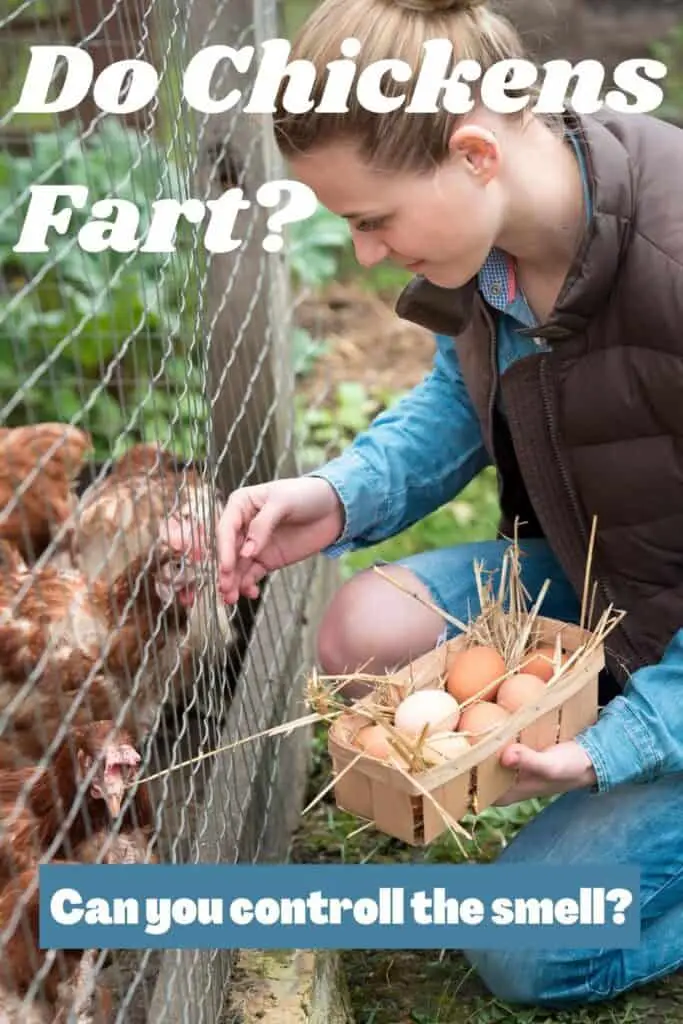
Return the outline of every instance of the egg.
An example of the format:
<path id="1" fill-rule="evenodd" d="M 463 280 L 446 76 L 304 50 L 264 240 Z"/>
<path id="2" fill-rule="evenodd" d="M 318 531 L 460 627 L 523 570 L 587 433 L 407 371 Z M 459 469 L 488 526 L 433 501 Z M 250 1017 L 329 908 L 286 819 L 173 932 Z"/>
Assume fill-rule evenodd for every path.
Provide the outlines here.
<path id="1" fill-rule="evenodd" d="M 468 744 L 475 744 L 483 737 L 479 734 L 485 734 L 494 727 L 510 719 L 510 713 L 505 707 L 493 702 L 483 700 L 474 703 L 463 710 L 458 725 L 458 731 L 464 733 L 471 733 L 470 737 L 462 737 L 468 739 Z"/>
<path id="2" fill-rule="evenodd" d="M 430 736 L 423 745 L 421 753 L 426 760 L 434 764 L 440 764 L 454 759 L 471 750 L 470 745 L 465 737 L 456 732 L 442 732 Z"/>
<path id="3" fill-rule="evenodd" d="M 457 653 L 447 671 L 446 690 L 461 703 L 480 695 L 491 701 L 495 700 L 498 684 L 481 694 L 482 690 L 495 680 L 505 676 L 506 666 L 504 659 L 493 647 L 476 645 Z"/>
<path id="4" fill-rule="evenodd" d="M 460 707 L 458 701 L 451 695 L 440 689 L 427 689 L 414 692 L 402 700 L 396 709 L 394 721 L 396 729 L 415 737 L 420 736 L 426 727 L 428 735 L 438 732 L 456 729 L 460 715 Z"/>
<path id="5" fill-rule="evenodd" d="M 355 742 L 368 756 L 396 765 L 401 765 L 405 768 L 407 763 L 404 757 L 391 745 L 388 731 L 380 724 L 371 724 L 361 728 L 355 736 Z"/>
<path id="6" fill-rule="evenodd" d="M 520 668 L 525 674 L 531 674 L 539 677 L 545 682 L 549 681 L 555 673 L 554 661 L 555 657 L 555 649 L 553 646 L 543 645 L 529 652 L 522 661 Z M 562 652 L 561 659 L 562 664 L 568 660 L 568 656 L 566 652 Z"/>
<path id="7" fill-rule="evenodd" d="M 547 691 L 546 683 L 537 676 L 529 673 L 517 673 L 504 680 L 499 689 L 497 696 L 497 703 L 512 714 L 525 705 L 542 697 Z"/>
<path id="8" fill-rule="evenodd" d="M 389 745 L 387 730 L 380 725 L 375 724 L 371 724 L 362 727 L 356 735 L 355 740 L 357 746 L 358 746 L 371 756 L 384 760 L 388 759 L 394 752 L 393 748 Z"/>

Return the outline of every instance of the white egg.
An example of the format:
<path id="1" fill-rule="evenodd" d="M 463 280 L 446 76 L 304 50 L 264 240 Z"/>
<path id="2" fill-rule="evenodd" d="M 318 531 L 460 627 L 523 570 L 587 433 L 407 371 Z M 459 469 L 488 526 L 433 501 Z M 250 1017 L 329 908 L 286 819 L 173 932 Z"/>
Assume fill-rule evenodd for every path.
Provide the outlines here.
<path id="1" fill-rule="evenodd" d="M 427 726 L 427 735 L 455 729 L 460 718 L 460 705 L 456 699 L 443 690 L 425 689 L 411 694 L 402 701 L 396 709 L 394 722 L 396 729 L 413 736 L 419 736 Z"/>
<path id="2" fill-rule="evenodd" d="M 465 736 L 456 732 L 445 732 L 431 735 L 422 748 L 422 755 L 426 760 L 436 764 L 443 763 L 457 758 L 462 755 L 471 751 L 471 745 Z"/>

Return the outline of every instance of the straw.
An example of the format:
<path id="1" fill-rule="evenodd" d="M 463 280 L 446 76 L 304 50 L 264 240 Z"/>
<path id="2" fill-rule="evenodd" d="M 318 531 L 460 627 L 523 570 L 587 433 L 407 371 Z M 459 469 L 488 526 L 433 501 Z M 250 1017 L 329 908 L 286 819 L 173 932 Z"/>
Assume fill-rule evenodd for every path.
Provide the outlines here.
<path id="1" fill-rule="evenodd" d="M 306 701 L 312 713 L 203 753 L 132 783 L 147 782 L 257 739 L 291 734 L 295 729 L 323 722 L 330 725 L 344 719 L 358 722 L 355 729 L 350 726 L 351 742 L 364 725 L 380 725 L 386 733 L 387 744 L 396 756 L 391 759 L 390 766 L 410 781 L 436 809 L 446 827 L 456 838 L 461 835 L 469 836 L 466 830 L 446 812 L 419 780 L 419 776 L 435 766 L 434 758 L 424 755 L 429 743 L 426 726 L 416 741 L 393 727 L 393 717 L 396 706 L 406 693 L 405 673 L 374 674 L 363 671 L 364 665 L 358 672 L 342 675 L 322 675 L 314 667 L 306 684 Z M 538 618 L 551 581 L 546 579 L 530 609 L 530 597 L 522 582 L 517 521 L 514 538 L 503 557 L 497 594 L 490 580 L 484 582 L 484 565 L 474 560 L 473 567 L 480 609 L 476 617 L 467 623 L 461 621 L 375 566 L 374 571 L 391 585 L 434 612 L 463 634 L 466 648 L 477 644 L 494 647 L 509 667 L 506 672 L 461 704 L 461 709 L 476 702 L 511 675 L 519 672 L 524 660 L 539 644 Z M 546 687 L 557 686 L 571 670 L 590 657 L 622 620 L 626 612 L 615 612 L 611 603 L 603 613 L 588 639 L 562 660 L 561 629 L 556 635 L 552 662 L 554 671 Z M 580 625 L 582 632 L 592 622 L 597 584 L 593 585 L 589 604 L 590 579 L 597 524 L 594 516 L 584 580 Z M 355 754 L 343 770 L 335 775 L 301 813 L 306 814 L 334 788 L 341 778 L 363 758 L 387 764 L 362 750 Z M 367 683 L 373 688 L 368 695 L 350 705 L 337 694 L 352 682 Z M 502 722 L 476 734 L 479 738 L 504 727 Z M 434 678 L 436 687 L 445 688 L 445 677 L 442 673 Z M 410 685 L 414 685 L 412 662 L 408 669 Z M 369 821 L 359 831 L 373 824 Z M 475 734 L 461 732 L 464 737 Z M 458 756 L 451 762 L 457 766 Z"/>
<path id="2" fill-rule="evenodd" d="M 462 709 L 478 701 L 512 675 L 518 673 L 531 653 L 538 647 L 541 632 L 539 623 L 540 611 L 552 581 L 545 580 L 530 608 L 530 597 L 521 580 L 521 565 L 516 522 L 514 539 L 504 554 L 498 587 L 494 590 L 491 580 L 486 580 L 484 564 L 475 560 L 473 567 L 480 609 L 476 617 L 465 623 L 413 591 L 376 565 L 373 570 L 392 586 L 438 614 L 444 621 L 454 626 L 463 634 L 465 649 L 474 645 L 491 646 L 499 652 L 508 667 L 504 673 L 481 688 L 477 693 L 460 703 Z M 417 742 L 413 741 L 412 754 L 410 758 L 410 739 L 398 735 L 390 721 L 395 708 L 385 706 L 379 692 L 353 705 L 349 713 L 368 717 L 385 729 L 389 746 L 399 751 L 407 767 L 391 762 L 391 767 L 407 778 L 436 806 L 436 802 L 419 780 L 419 775 L 435 765 L 425 760 L 423 746 L 428 737 L 426 727 Z M 591 656 L 623 619 L 625 612 L 616 612 L 611 603 L 601 616 L 588 638 L 569 654 L 563 656 L 562 629 L 555 634 L 551 663 L 554 670 L 545 688 L 555 687 Z M 591 588 L 591 571 L 597 523 L 594 516 L 584 580 L 580 630 L 587 634 L 586 622 L 592 623 L 597 583 Z M 402 685 L 404 697 L 408 689 L 404 672 L 400 675 L 382 677 L 383 685 L 393 686 L 394 701 Z M 496 724 L 476 733 L 477 739 L 504 730 L 506 723 Z M 438 688 L 445 688 L 445 675 L 436 673 L 433 684 Z M 451 829 L 450 817 L 441 808 L 440 813 L 445 825 Z M 409 679 L 413 680 L 413 663 L 408 667 Z M 458 754 L 452 761 L 457 771 Z M 466 737 L 474 734 L 462 731 L 460 735 Z"/>
<path id="3" fill-rule="evenodd" d="M 584 624 L 586 620 L 586 609 L 588 597 L 588 589 L 590 581 L 590 576 L 596 536 L 597 526 L 597 517 L 593 516 L 588 553 L 585 571 L 584 583 L 580 622 L 580 628 L 584 630 Z"/>

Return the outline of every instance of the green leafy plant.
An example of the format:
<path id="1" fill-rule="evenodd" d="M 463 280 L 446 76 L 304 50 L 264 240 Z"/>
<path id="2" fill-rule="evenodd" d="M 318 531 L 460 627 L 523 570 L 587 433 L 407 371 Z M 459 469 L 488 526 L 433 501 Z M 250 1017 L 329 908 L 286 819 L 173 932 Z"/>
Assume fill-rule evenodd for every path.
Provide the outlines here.
<path id="1" fill-rule="evenodd" d="M 666 65 L 668 74 L 662 84 L 665 99 L 656 112 L 658 117 L 679 124 L 683 124 L 683 24 L 679 24 L 667 33 L 664 38 L 651 44 L 650 49 L 652 56 Z"/>
<path id="2" fill-rule="evenodd" d="M 154 198 L 186 198 L 187 190 L 183 175 L 159 145 L 109 118 L 87 139 L 80 138 L 74 125 L 34 136 L 28 155 L 0 152 L 0 372 L 0 419 L 9 425 L 52 419 L 79 422 L 93 433 L 96 457 L 105 457 L 121 445 L 149 439 L 166 440 L 187 455 L 203 454 L 204 423 L 208 414 L 198 365 L 190 344 L 197 288 L 190 285 L 198 269 L 187 227 L 179 229 L 175 253 L 86 252 L 77 242 L 77 232 L 89 221 L 92 202 L 109 198 L 133 201 L 140 213 L 136 236 L 143 239 L 151 220 Z M 66 236 L 50 233 L 48 253 L 15 253 L 13 249 L 21 232 L 33 184 L 86 185 L 90 192 L 84 209 L 74 211 Z"/>
<path id="3" fill-rule="evenodd" d="M 332 214 L 320 204 L 313 216 L 305 220 L 292 224 L 289 232 L 288 253 L 295 286 L 317 287 L 333 279 L 337 274 L 342 258 L 351 248 L 351 237 L 348 225 L 343 219 Z"/>
<path id="4" fill-rule="evenodd" d="M 302 328 L 295 328 L 292 337 L 292 355 L 295 374 L 300 377 L 305 377 L 310 373 L 319 359 L 329 351 L 329 344 L 325 341 L 316 340 L 308 331 Z"/>
<path id="5" fill-rule="evenodd" d="M 324 405 L 311 407 L 303 396 L 297 395 L 297 436 L 301 458 L 305 465 L 315 465 L 341 452 L 360 431 L 364 430 L 375 416 L 400 398 L 400 393 L 386 394 L 378 390 L 371 394 L 363 385 L 356 382 L 342 382 L 336 386 L 330 401 Z"/>

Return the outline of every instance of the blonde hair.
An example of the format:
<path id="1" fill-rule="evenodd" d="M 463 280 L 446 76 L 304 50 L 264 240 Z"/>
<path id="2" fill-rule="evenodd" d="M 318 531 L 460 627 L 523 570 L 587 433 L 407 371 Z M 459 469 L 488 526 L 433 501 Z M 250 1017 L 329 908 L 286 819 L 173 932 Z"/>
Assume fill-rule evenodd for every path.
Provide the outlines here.
<path id="1" fill-rule="evenodd" d="M 482 0 L 325 0 L 309 17 L 293 43 L 289 60 L 307 60 L 317 70 L 311 96 L 316 107 L 322 98 L 328 62 L 339 59 L 342 40 L 351 37 L 364 41 L 356 63 L 358 74 L 374 62 L 393 58 L 405 61 L 416 73 L 422 60 L 424 44 L 433 39 L 448 39 L 453 45 L 453 61 L 477 60 L 483 73 L 497 61 L 515 58 L 527 59 L 520 38 L 507 19 L 491 11 Z M 276 100 L 274 126 L 276 142 L 285 160 L 337 141 L 353 142 L 365 162 L 382 170 L 424 172 L 443 162 L 448 154 L 448 141 L 460 116 L 440 108 L 433 114 L 406 113 L 403 109 L 377 114 L 362 107 L 352 89 L 346 113 L 289 113 L 282 104 L 287 82 L 283 82 Z M 406 85 L 389 80 L 382 88 L 386 96 L 400 95 Z"/>

